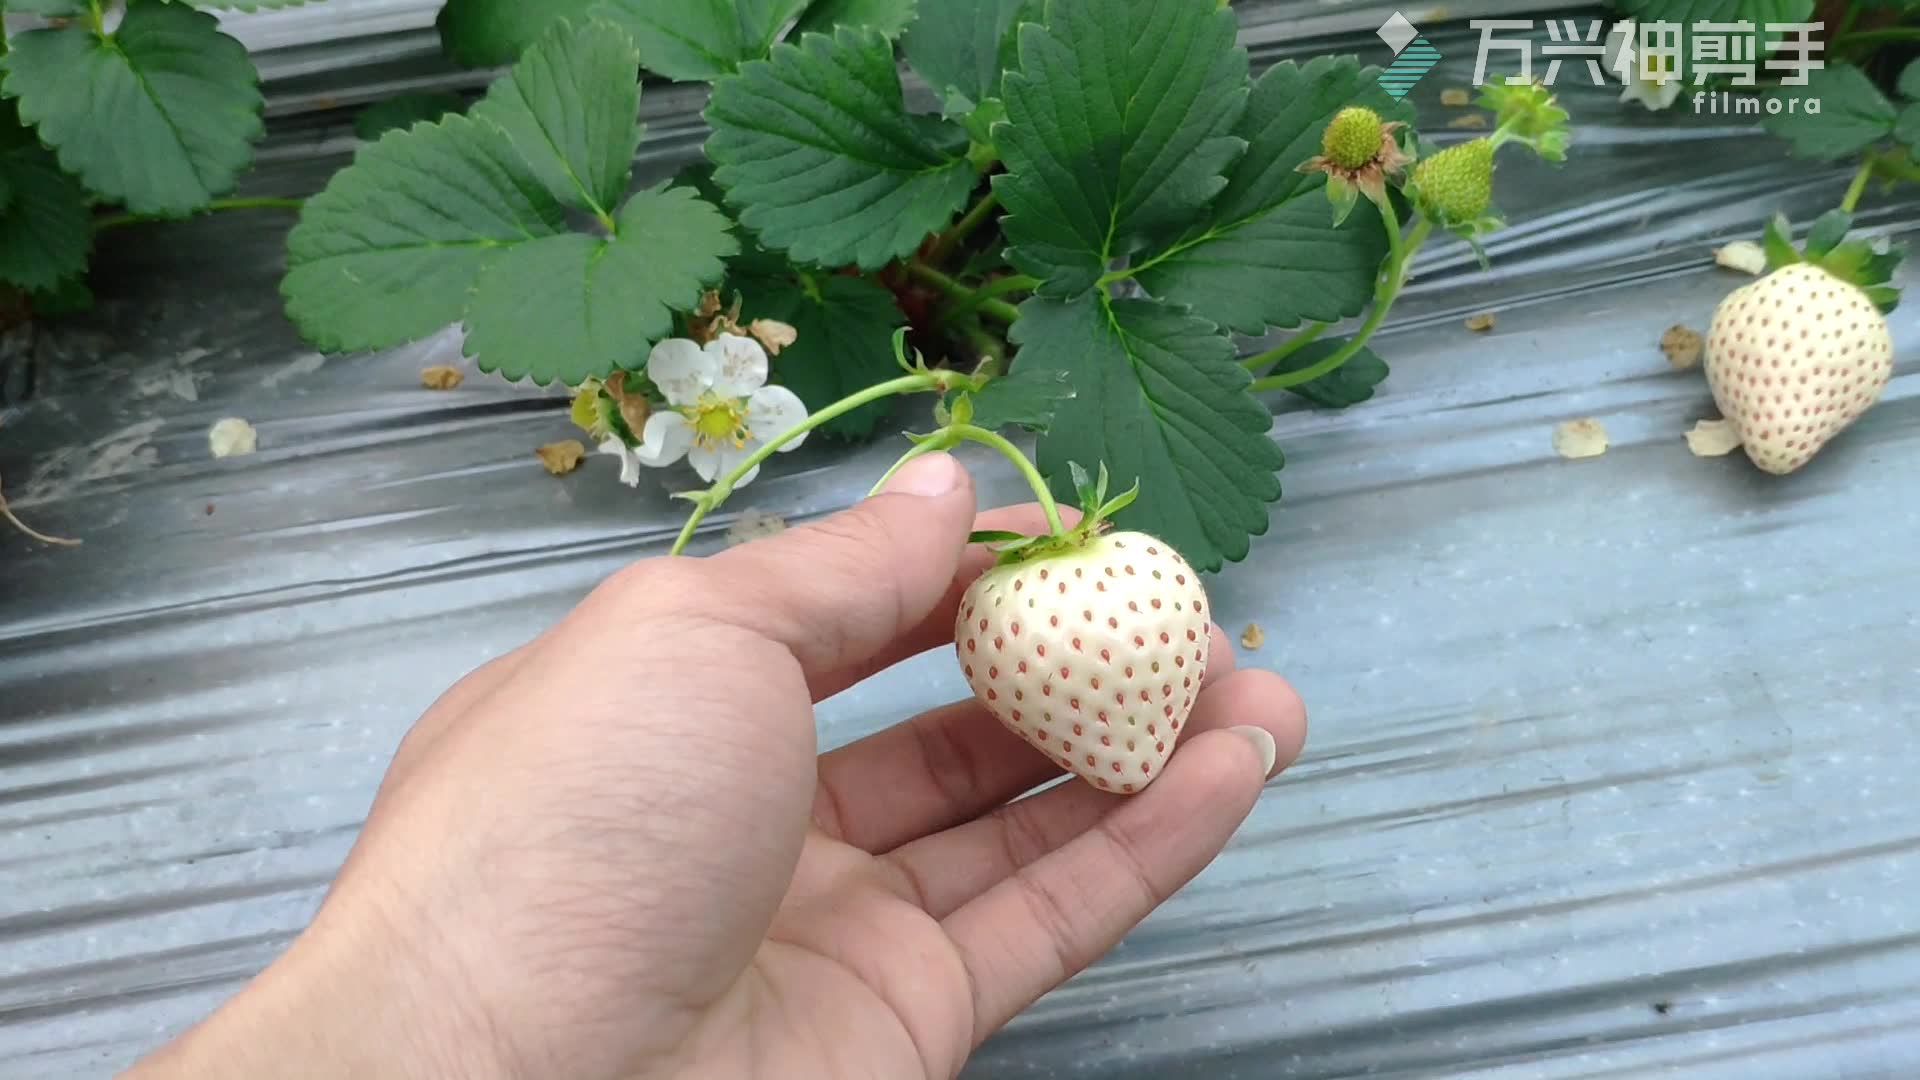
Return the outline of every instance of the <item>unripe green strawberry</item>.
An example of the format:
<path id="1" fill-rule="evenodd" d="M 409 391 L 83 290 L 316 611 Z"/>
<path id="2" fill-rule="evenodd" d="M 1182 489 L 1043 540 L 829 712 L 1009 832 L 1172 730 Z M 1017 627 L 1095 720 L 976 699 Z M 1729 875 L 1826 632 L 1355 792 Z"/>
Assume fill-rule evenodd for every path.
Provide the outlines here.
<path id="1" fill-rule="evenodd" d="M 1439 152 L 1419 162 L 1412 171 L 1411 180 L 1417 191 L 1420 208 L 1428 216 L 1443 222 L 1464 223 L 1478 219 L 1490 207 L 1494 148 L 1487 138 L 1478 138 Z"/>
<path id="2" fill-rule="evenodd" d="M 1335 165 L 1345 170 L 1356 170 L 1374 160 L 1380 151 L 1384 125 L 1379 116 L 1371 110 L 1363 107 L 1353 106 L 1343 109 L 1333 117 L 1323 135 L 1322 154 Z"/>

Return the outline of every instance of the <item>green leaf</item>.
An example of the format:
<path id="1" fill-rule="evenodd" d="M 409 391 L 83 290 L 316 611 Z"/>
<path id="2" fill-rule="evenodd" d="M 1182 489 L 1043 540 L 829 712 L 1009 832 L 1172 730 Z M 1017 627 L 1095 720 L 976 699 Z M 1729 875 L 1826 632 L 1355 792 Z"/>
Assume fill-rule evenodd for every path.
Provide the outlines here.
<path id="1" fill-rule="evenodd" d="M 85 193 L 78 182 L 59 167 L 57 160 L 20 123 L 12 103 L 0 100 L 0 184 L 9 194 L 0 210 L 0 280 L 29 291 L 54 290 L 65 280 L 76 279 L 87 267 L 93 234 Z"/>
<path id="2" fill-rule="evenodd" d="M 727 259 L 729 277 L 781 277 L 793 273 L 793 267 L 786 258 L 778 253 L 766 251 L 752 232 L 729 217 L 730 230 L 738 245 L 738 253 Z M 671 182 L 677 186 L 684 186 L 712 205 L 725 208 L 725 193 L 713 179 L 713 167 L 710 162 L 698 161 L 682 169 Z"/>
<path id="3" fill-rule="evenodd" d="M 1371 298 L 1389 244 L 1377 206 L 1362 199 L 1337 228 L 1333 224 L 1324 194 L 1325 174 L 1297 172 L 1299 166 L 1317 154 L 1327 123 L 1337 111 L 1351 104 L 1367 105 L 1391 120 L 1409 115 L 1378 87 L 1379 69 L 1344 57 L 1318 57 L 1301 66 L 1290 60 L 1272 67 L 1259 80 L 1234 131 L 1249 147 L 1228 173 L 1228 183 L 1205 219 L 1160 253 L 1142 260 L 1134 277 L 1154 296 L 1191 307 L 1195 313 L 1239 333 L 1258 335 L 1271 326 L 1292 328 L 1306 321 L 1333 322 L 1362 313 Z"/>
<path id="4" fill-rule="evenodd" d="M 944 99 L 958 93 L 962 103 L 957 112 L 969 111 L 999 94 L 1003 71 L 1017 64 L 1017 39 L 1012 30 L 1017 20 L 1038 21 L 1044 4 L 1039 0 L 930 0 L 902 37 L 902 50 L 908 64 Z"/>
<path id="5" fill-rule="evenodd" d="M 1342 409 L 1367 401 L 1374 395 L 1375 389 L 1390 374 L 1388 365 L 1370 349 L 1363 347 L 1333 371 L 1308 382 L 1287 388 L 1289 392 L 1323 408 Z M 1330 357 L 1346 344 L 1343 340 L 1313 342 L 1284 358 L 1270 370 L 1268 374 L 1282 374 L 1306 369 Z"/>
<path id="6" fill-rule="evenodd" d="M 15 36 L 5 60 L 4 92 L 19 99 L 19 112 L 57 152 L 61 164 L 96 192 L 140 214 L 178 216 L 191 213 L 232 188 L 238 173 L 252 161 L 252 142 L 263 131 L 257 75 L 242 44 L 219 30 L 216 18 L 180 3 L 149 0 L 131 5 L 116 32 L 103 36 L 82 25 L 26 31 Z"/>
<path id="7" fill-rule="evenodd" d="M 1210 0 L 1165 0 L 1114 5 L 1106 0 L 1050 0 L 1046 24 L 1023 24 L 1018 31 L 1019 69 L 1004 76 L 1003 94 L 1008 120 L 995 128 L 996 144 L 1008 169 L 993 184 L 1009 213 L 1002 220 L 1013 265 L 1044 280 L 1040 295 L 1068 299 L 1091 288 L 1114 259 L 1138 251 L 1153 237 L 1189 224 L 1227 183 L 1222 173 L 1247 146 L 1230 132 L 1247 101 L 1247 55 L 1236 43 L 1235 14 Z"/>
<path id="8" fill-rule="evenodd" d="M 359 113 L 354 122 L 356 136 L 363 141 L 373 142 L 389 131 L 406 129 L 417 123 L 435 121 L 446 115 L 463 113 L 467 103 L 455 94 L 434 92 L 402 94 L 370 106 Z"/>
<path id="9" fill-rule="evenodd" d="M 916 0 L 814 0 L 795 26 L 793 36 L 811 32 L 828 33 L 841 26 L 872 28 L 890 37 L 897 36 L 915 20 Z M 951 0 L 928 0 L 937 7 Z"/>
<path id="10" fill-rule="evenodd" d="M 743 224 L 757 233 L 766 247 L 784 251 L 797 262 L 876 269 L 913 251 L 965 203 L 979 176 L 966 157 L 940 149 L 926 131 L 936 118 L 908 116 L 890 40 L 874 29 L 841 28 L 832 37 L 816 34 L 774 48 L 771 60 L 753 62 L 715 85 L 706 115 L 714 130 L 705 149 L 718 166 L 715 175 Z"/>
<path id="11" fill-rule="evenodd" d="M 624 191 L 637 132 L 631 50 L 614 27 L 557 23 L 468 116 L 455 115 L 390 134 L 367 147 L 306 206 L 288 241 L 290 271 L 282 285 L 290 315 L 307 339 L 330 351 L 388 347 L 463 320 L 481 369 L 545 384 L 557 378 L 571 383 L 642 362 L 652 340 L 672 331 L 672 311 L 690 309 L 737 249 L 724 216 L 685 187 L 642 191 L 599 224 L 607 235 L 569 232 L 565 205 L 610 208 Z"/>
<path id="12" fill-rule="evenodd" d="M 288 272 L 281 286 L 288 313 L 304 337 L 325 351 L 345 351 L 386 348 L 429 335 L 462 318 L 473 286 L 487 262 L 513 247 L 566 232 L 564 212 L 497 130 L 467 116 L 456 115 L 389 135 L 361 150 L 352 164 L 335 174 L 322 192 L 307 201 L 288 239 Z"/>
<path id="13" fill-rule="evenodd" d="M 638 46 L 643 64 L 650 71 L 676 81 L 709 81 L 734 73 L 743 62 L 765 57 L 784 27 L 807 7 L 809 0 L 605 0 L 594 10 L 627 29 Z"/>
<path id="14" fill-rule="evenodd" d="M 1909 100 L 1920 100 L 1920 58 L 1908 63 L 1902 70 L 1897 81 L 1896 90 L 1903 97 Z"/>
<path id="15" fill-rule="evenodd" d="M 1765 130 L 1790 142 L 1793 156 L 1830 161 L 1850 155 L 1893 133 L 1897 117 L 1894 107 L 1861 69 L 1843 62 L 1808 72 L 1806 86 L 1776 87 L 1765 96 L 1781 105 L 1778 112 L 1769 111 L 1762 119 Z M 1803 106 L 1808 99 L 1820 102 L 1818 113 L 1808 113 Z"/>
<path id="16" fill-rule="evenodd" d="M 1008 426 L 1017 426 L 1032 431 L 1045 431 L 1064 402 L 1076 397 L 1074 389 L 1064 371 L 1041 369 L 1029 371 L 1023 367 L 1013 373 L 992 380 L 981 390 L 972 395 L 975 426 L 996 431 Z"/>
<path id="17" fill-rule="evenodd" d="M 788 323 L 797 330 L 797 339 L 771 360 L 772 380 L 792 390 L 812 412 L 899 374 L 892 348 L 893 332 L 906 321 L 889 291 L 867 279 L 832 274 L 817 278 L 745 279 L 729 282 L 744 294 L 743 319 L 766 318 Z M 884 400 L 862 406 L 821 426 L 822 432 L 849 438 L 868 438 L 893 405 L 892 401 Z"/>
<path id="18" fill-rule="evenodd" d="M 506 76 L 496 81 L 471 114 L 502 129 L 527 164 L 562 204 L 608 220 L 628 186 L 642 127 L 636 121 L 640 91 L 635 76 L 639 60 L 632 44 L 617 27 L 589 22 L 579 25 L 558 21 Z"/>
<path id="19" fill-rule="evenodd" d="M 724 268 L 720 256 L 731 252 L 724 216 L 683 188 L 660 188 L 639 192 L 619 211 L 616 235 L 605 237 L 574 233 L 537 240 L 508 249 L 481 271 L 466 312 L 466 352 L 482 369 L 544 385 L 556 379 L 570 386 L 620 369 L 641 367 L 653 342 L 671 335 L 674 311 L 694 308 L 705 286 L 719 280 Z"/>
<path id="20" fill-rule="evenodd" d="M 1893 132 L 1894 138 L 1909 149 L 1911 159 L 1920 160 L 1920 103 L 1906 105 L 1899 113 Z"/>
<path id="21" fill-rule="evenodd" d="M 31 292 L 29 298 L 33 316 L 37 319 L 54 319 L 84 314 L 92 309 L 96 300 L 83 274 L 76 274 L 61 281 L 49 288 Z"/>
<path id="22" fill-rule="evenodd" d="M 1810 227 L 1808 235 L 1802 247 L 1805 255 L 1814 258 L 1827 254 L 1844 239 L 1852 224 L 1852 215 L 1843 210 L 1833 209 L 1822 214 Z"/>
<path id="23" fill-rule="evenodd" d="M 1244 559 L 1252 538 L 1268 528 L 1268 505 L 1281 495 L 1276 472 L 1285 462 L 1270 434 L 1272 413 L 1248 392 L 1251 377 L 1238 363 L 1231 342 L 1203 320 L 1151 300 L 1110 300 L 1099 292 L 1068 302 L 1038 298 L 1027 301 L 1012 332 L 1022 369 L 1063 371 L 1077 394 L 1058 410 L 1048 434 L 1039 441 L 1037 463 L 1062 499 L 1073 495 L 1065 474 L 1067 462 L 1105 464 L 1117 489 L 1140 483 L 1139 499 L 1117 520 L 1123 527 L 1140 529 L 1166 540 L 1201 570 L 1217 570 L 1224 560 Z"/>
<path id="24" fill-rule="evenodd" d="M 435 23 L 445 55 L 465 67 L 493 67 L 512 64 L 560 18 L 584 16 L 595 0 L 446 0 Z"/>
<path id="25" fill-rule="evenodd" d="M 1807 23 L 1815 8 L 1814 0 L 1615 0 L 1612 6 L 1644 26 L 1655 23 L 1674 23 L 1679 34 L 1677 58 L 1690 87 L 1693 73 L 1683 67 L 1693 65 L 1697 50 L 1706 38 L 1711 38 L 1716 46 L 1725 41 L 1726 56 L 1755 58 L 1756 65 L 1785 34 L 1768 30 L 1768 24 Z M 1748 23 L 1755 29 L 1749 36 L 1730 31 L 1699 29 L 1701 22 Z M 1755 78 L 1767 79 L 1771 73 L 1763 67 L 1755 67 Z M 1815 41 L 1825 40 L 1824 33 L 1816 31 Z M 1811 59 L 1821 60 L 1821 54 L 1815 53 Z M 1697 33 L 1703 40 L 1695 41 Z"/>

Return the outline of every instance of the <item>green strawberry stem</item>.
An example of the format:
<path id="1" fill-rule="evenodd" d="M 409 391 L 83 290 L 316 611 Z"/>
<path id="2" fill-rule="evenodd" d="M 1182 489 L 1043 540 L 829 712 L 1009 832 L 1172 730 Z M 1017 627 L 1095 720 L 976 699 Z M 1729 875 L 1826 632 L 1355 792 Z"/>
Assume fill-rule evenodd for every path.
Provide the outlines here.
<path id="1" fill-rule="evenodd" d="M 926 262 L 937 265 L 944 263 L 954 250 L 983 223 L 987 221 L 998 207 L 997 193 L 990 189 L 950 230 L 936 238 L 926 254 Z"/>
<path id="2" fill-rule="evenodd" d="M 1386 265 L 1377 281 L 1372 311 L 1357 333 L 1340 348 L 1325 358 L 1305 368 L 1273 375 L 1253 381 L 1248 390 L 1256 393 L 1299 386 L 1332 373 L 1360 351 L 1383 322 L 1406 281 L 1405 267 L 1431 233 L 1432 223 L 1422 216 L 1416 222 L 1409 236 L 1403 240 L 1398 223 L 1386 225 L 1390 248 Z M 1288 355 L 1298 346 L 1297 338 L 1243 362 L 1248 369 L 1264 367 Z M 1381 218 L 1385 222 L 1394 216 L 1388 213 Z"/>
<path id="3" fill-rule="evenodd" d="M 1252 370 L 1272 364 L 1309 344 L 1323 334 L 1332 324 L 1316 323 L 1300 332 L 1285 342 L 1269 351 L 1242 360 L 1242 366 Z"/>
<path id="4" fill-rule="evenodd" d="M 922 370 L 869 387 L 820 409 L 775 439 L 769 440 L 704 491 L 677 495 L 694 503 L 694 508 L 670 552 L 673 556 L 682 554 L 704 517 L 723 503 L 743 477 L 770 458 L 790 441 L 842 415 L 867 404 L 892 396 L 925 392 L 945 392 L 957 388 L 977 391 L 989 380 L 947 370 Z"/>
<path id="5" fill-rule="evenodd" d="M 1045 479 L 1026 455 L 1009 440 L 996 432 L 970 424 L 952 424 L 917 441 L 881 478 L 869 492 L 869 497 L 880 492 L 894 475 L 910 461 L 925 454 L 948 449 L 962 442 L 970 441 L 994 448 L 1016 466 L 1028 483 L 1044 513 L 1053 537 L 1063 537 L 1067 531 L 1059 514 L 1058 506 Z"/>
<path id="6" fill-rule="evenodd" d="M 202 213 L 257 209 L 280 209 L 298 212 L 304 205 L 304 200 L 295 198 L 249 197 L 214 200 L 201 209 Z M 146 222 L 174 220 L 163 215 L 145 215 L 129 213 L 120 213 L 98 218 L 93 225 L 95 233 L 118 227 Z"/>
<path id="7" fill-rule="evenodd" d="M 920 261 L 913 261 L 907 267 L 910 276 L 933 287 L 966 309 L 975 309 L 1008 325 L 1019 320 L 1020 314 L 1015 306 L 1002 300 L 987 297 L 956 279 Z"/>
<path id="8" fill-rule="evenodd" d="M 1856 172 L 1839 207 L 1843 212 L 1853 213 L 1878 163 L 1875 156 L 1869 155 Z"/>

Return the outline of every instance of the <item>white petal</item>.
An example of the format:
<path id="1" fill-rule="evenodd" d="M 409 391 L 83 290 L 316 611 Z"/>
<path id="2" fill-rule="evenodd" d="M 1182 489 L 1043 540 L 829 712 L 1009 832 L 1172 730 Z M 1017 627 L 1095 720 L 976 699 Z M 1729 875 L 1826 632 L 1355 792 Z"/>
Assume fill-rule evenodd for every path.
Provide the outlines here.
<path id="1" fill-rule="evenodd" d="M 693 429 L 684 416 L 677 412 L 656 412 L 650 416 L 643 430 L 642 443 L 635 456 L 646 465 L 658 467 L 672 464 L 688 453 L 693 441 Z"/>
<path id="2" fill-rule="evenodd" d="M 769 361 L 764 348 L 751 337 L 723 333 L 705 346 L 705 351 L 716 370 L 711 385 L 715 393 L 724 398 L 744 398 L 764 386 L 768 377 Z"/>
<path id="3" fill-rule="evenodd" d="M 749 439 L 745 446 L 737 449 L 729 445 L 723 446 L 719 449 L 720 468 L 723 473 L 730 472 L 759 450 L 763 444 Z M 759 475 L 760 466 L 755 465 L 733 484 L 735 488 L 743 487 L 750 483 Z"/>
<path id="4" fill-rule="evenodd" d="M 669 339 L 656 344 L 650 354 L 646 374 L 665 394 L 669 402 L 677 407 L 692 404 L 712 385 L 717 366 L 713 359 L 706 355 L 698 344 L 688 339 Z"/>
<path id="5" fill-rule="evenodd" d="M 776 385 L 755 390 L 748 403 L 748 425 L 756 439 L 762 442 L 770 442 L 804 421 L 808 415 L 805 405 L 791 390 Z M 781 446 L 781 453 L 798 448 L 807 436 L 803 434 Z"/>
<path id="6" fill-rule="evenodd" d="M 619 458 L 621 462 L 620 481 L 630 487 L 637 487 L 640 479 L 640 463 L 637 456 L 617 437 L 600 442 L 598 452 Z"/>
<path id="7" fill-rule="evenodd" d="M 710 447 L 695 445 L 687 453 L 687 459 L 701 478 L 710 483 L 720 474 L 722 458 L 719 451 Z"/>

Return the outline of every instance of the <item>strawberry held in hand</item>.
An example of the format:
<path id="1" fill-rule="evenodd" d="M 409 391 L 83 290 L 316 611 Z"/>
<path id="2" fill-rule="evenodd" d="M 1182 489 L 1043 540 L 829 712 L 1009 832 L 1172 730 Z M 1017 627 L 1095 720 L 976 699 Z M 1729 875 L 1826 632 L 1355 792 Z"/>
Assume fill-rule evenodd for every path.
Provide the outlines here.
<path id="1" fill-rule="evenodd" d="M 1845 216 L 1830 215 L 1814 225 L 1804 258 L 1787 244 L 1779 221 L 1769 227 L 1768 249 L 1777 268 L 1761 280 L 1733 292 L 1718 306 L 1706 340 L 1705 373 L 1722 416 L 1733 422 L 1751 462 L 1768 473 L 1782 475 L 1796 471 L 1875 403 L 1892 376 L 1893 360 L 1891 333 L 1878 304 L 1892 304 L 1893 292 L 1882 284 L 1899 256 L 1873 252 L 1861 241 L 1838 243 L 1846 228 Z"/>
<path id="2" fill-rule="evenodd" d="M 964 675 L 976 695 L 1003 724 L 1056 763 L 1099 788 L 1125 794 L 1140 792 L 1161 773 L 1191 712 L 1208 660 L 1210 629 L 1206 593 L 1195 570 L 1168 544 L 1141 532 L 1103 533 L 1106 518 L 1132 500 L 1132 491 L 1103 505 L 1107 477 L 1103 466 L 1098 487 L 1089 493 L 1083 471 L 1072 469 L 1089 511 L 1080 524 L 1061 536 L 1020 537 L 1000 549 L 1000 564 L 976 580 L 963 596 L 956 621 L 955 644 Z"/>

